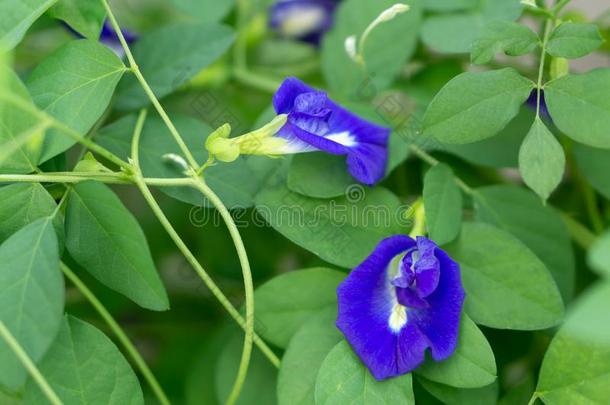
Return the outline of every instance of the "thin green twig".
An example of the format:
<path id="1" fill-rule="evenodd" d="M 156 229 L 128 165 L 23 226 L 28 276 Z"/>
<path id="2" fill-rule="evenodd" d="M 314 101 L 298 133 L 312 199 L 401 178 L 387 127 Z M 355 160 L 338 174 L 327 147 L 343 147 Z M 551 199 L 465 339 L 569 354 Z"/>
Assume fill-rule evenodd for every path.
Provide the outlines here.
<path id="1" fill-rule="evenodd" d="M 63 405 L 63 403 L 33 362 L 28 355 L 2 321 L 0 319 L 0 335 L 6 343 L 8 345 L 37 384 L 43 393 L 52 405 Z"/>
<path id="2" fill-rule="evenodd" d="M 541 54 L 538 71 L 537 85 L 536 106 L 536 118 L 539 119 L 540 117 L 541 100 L 542 94 L 543 80 L 545 64 L 546 57 L 546 53 L 547 46 L 552 29 L 553 25 L 553 19 L 547 19 L 545 23 L 544 34 L 542 44 Z"/>
<path id="3" fill-rule="evenodd" d="M 431 166 L 435 166 L 442 163 L 425 151 L 416 145 L 414 144 L 409 145 L 411 151 L 422 160 L 431 165 Z M 456 183 L 464 192 L 469 195 L 474 195 L 475 191 L 471 187 L 467 185 L 464 181 L 454 174 L 454 178 Z"/>
<path id="4" fill-rule="evenodd" d="M 131 179 L 120 173 L 97 173 L 75 172 L 62 172 L 54 173 L 50 172 L 42 174 L 0 174 L 0 183 L 61 183 L 72 184 L 90 180 L 97 181 L 107 184 L 134 184 Z M 144 182 L 149 186 L 166 187 L 175 187 L 192 186 L 192 182 L 190 178 L 144 178 Z"/>
<path id="5" fill-rule="evenodd" d="M 244 383 L 248 371 L 248 367 L 251 355 L 254 332 L 254 293 L 253 282 L 249 262 L 243 241 L 238 229 L 229 212 L 220 199 L 207 185 L 201 178 L 194 178 L 194 185 L 203 195 L 209 199 L 219 212 L 229 230 L 231 236 L 238 254 L 241 265 L 245 291 L 246 309 L 245 334 L 242 355 L 238 372 L 235 383 L 226 404 L 234 404 L 237 400 Z"/>
<path id="6" fill-rule="evenodd" d="M 166 395 L 150 369 L 133 344 L 116 321 L 104 306 L 75 273 L 73 273 L 69 267 L 62 262 L 61 269 L 66 276 L 72 283 L 91 304 L 108 325 L 121 343 L 148 383 L 159 402 L 163 405 L 171 404 Z"/>
<path id="7" fill-rule="evenodd" d="M 0 93 L 0 98 L 13 105 L 36 116 L 41 120 L 49 123 L 51 127 L 53 127 L 94 152 L 120 167 L 128 171 L 131 169 L 130 165 L 106 149 L 98 145 L 92 141 L 86 138 L 68 126 L 59 121 L 47 113 L 38 109 L 32 104 L 26 102 L 10 93 Z"/>
<path id="8" fill-rule="evenodd" d="M 254 331 L 254 313 L 253 284 L 249 264 L 244 246 L 238 231 L 225 206 L 212 190 L 208 188 L 201 178 L 195 176 L 192 180 L 192 186 L 201 192 L 216 206 L 227 225 L 232 236 L 242 265 L 246 299 L 246 319 L 243 323 L 245 332 L 244 346 L 237 376 L 226 404 L 232 405 L 237 401 L 246 377 L 251 356 Z M 217 291 L 216 297 L 230 313 L 234 311 L 238 316 L 239 314 L 209 276 L 201 267 L 198 262 L 192 255 L 180 237 L 175 231 L 158 205 L 143 180 L 139 164 L 139 141 L 146 116 L 146 110 L 142 110 L 138 118 L 132 142 L 131 156 L 134 167 L 134 173 L 133 177 L 144 197 L 179 248 L 196 269 L 200 269 L 199 274 L 213 292 Z"/>
<path id="9" fill-rule="evenodd" d="M 141 72 L 126 41 L 119 25 L 109 5 L 107 0 L 101 0 L 104 6 L 112 26 L 118 37 L 129 63 L 131 70 L 147 95 L 157 112 L 168 128 L 172 136 L 178 145 L 191 167 L 197 169 L 199 166 L 196 160 L 181 136 L 157 98 Z"/>

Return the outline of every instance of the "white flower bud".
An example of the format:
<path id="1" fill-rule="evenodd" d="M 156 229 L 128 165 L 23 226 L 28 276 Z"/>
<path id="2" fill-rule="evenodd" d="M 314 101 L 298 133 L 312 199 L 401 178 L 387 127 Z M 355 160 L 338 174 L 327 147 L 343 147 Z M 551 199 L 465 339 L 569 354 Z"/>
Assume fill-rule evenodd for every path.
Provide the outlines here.
<path id="1" fill-rule="evenodd" d="M 351 59 L 356 62 L 358 61 L 357 56 L 357 39 L 355 35 L 353 35 L 346 38 L 344 44 L 346 53 L 347 53 L 350 58 Z"/>
<path id="2" fill-rule="evenodd" d="M 389 21 L 393 19 L 398 15 L 403 13 L 409 10 L 410 8 L 407 4 L 397 3 L 382 12 L 377 19 L 377 23 L 385 22 Z"/>

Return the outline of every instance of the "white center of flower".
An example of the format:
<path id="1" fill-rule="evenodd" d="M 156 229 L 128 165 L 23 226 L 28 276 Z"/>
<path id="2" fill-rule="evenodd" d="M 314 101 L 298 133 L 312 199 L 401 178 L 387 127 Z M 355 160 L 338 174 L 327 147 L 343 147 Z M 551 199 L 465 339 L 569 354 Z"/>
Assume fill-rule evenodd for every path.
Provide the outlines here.
<path id="1" fill-rule="evenodd" d="M 407 308 L 399 303 L 397 299 L 395 287 L 389 282 L 399 274 L 399 267 L 405 254 L 409 254 L 409 252 L 405 252 L 404 254 L 400 254 L 393 258 L 386 270 L 387 277 L 388 293 L 392 302 L 392 306 L 390 314 L 388 318 L 388 327 L 397 335 L 408 322 Z"/>
<path id="2" fill-rule="evenodd" d="M 388 322 L 388 324 L 391 330 L 396 333 L 399 333 L 402 328 L 407 324 L 407 316 L 406 307 L 397 303 L 395 303 L 392 309 Z"/>
<path id="3" fill-rule="evenodd" d="M 357 142 L 354 136 L 348 131 L 327 135 L 326 134 L 325 138 L 333 141 L 347 147 L 352 147 L 357 145 Z"/>
<path id="4" fill-rule="evenodd" d="M 281 31 L 284 35 L 291 37 L 298 37 L 306 35 L 318 29 L 322 26 L 325 18 L 325 11 L 321 8 L 293 8 L 287 11 L 285 17 L 282 18 Z"/>

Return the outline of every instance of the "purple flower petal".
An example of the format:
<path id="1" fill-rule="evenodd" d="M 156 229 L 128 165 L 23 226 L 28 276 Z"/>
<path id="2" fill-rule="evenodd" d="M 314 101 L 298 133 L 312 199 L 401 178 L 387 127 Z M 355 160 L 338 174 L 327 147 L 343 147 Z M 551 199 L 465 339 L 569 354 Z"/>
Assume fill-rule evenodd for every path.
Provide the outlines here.
<path id="1" fill-rule="evenodd" d="M 337 1 L 327 0 L 279 0 L 270 9 L 269 13 L 270 19 L 270 27 L 284 37 L 298 39 L 318 46 L 322 37 L 326 32 L 332 28 L 334 21 L 334 15 L 337 5 Z"/>
<path id="2" fill-rule="evenodd" d="M 552 120 L 546 103 L 545 98 L 544 90 L 541 90 L 540 109 L 540 114 L 543 119 L 548 120 Z M 526 101 L 526 105 L 533 110 L 536 111 L 537 103 L 537 94 L 538 90 L 534 88 Z"/>
<path id="3" fill-rule="evenodd" d="M 433 359 L 437 361 L 445 359 L 453 353 L 457 344 L 460 316 L 464 298 L 458 265 L 430 240 L 420 237 L 416 241 L 406 236 L 393 236 L 382 241 L 365 261 L 354 269 L 337 290 L 339 307 L 337 325 L 354 350 L 377 380 L 382 380 L 413 371 L 424 361 L 426 349 L 430 348 Z M 436 263 L 438 277 L 434 275 L 432 263 Z M 411 259 L 405 260 L 409 255 Z"/>
<path id="4" fill-rule="evenodd" d="M 337 155 L 347 155 L 348 172 L 357 180 L 368 185 L 373 185 L 385 177 L 388 155 L 388 142 L 390 130 L 367 121 L 350 112 L 329 99 L 326 93 L 318 91 L 295 78 L 287 78 L 274 95 L 273 103 L 278 114 L 288 114 L 288 122 L 277 135 L 289 141 L 286 153 L 298 153 L 318 150 Z"/>

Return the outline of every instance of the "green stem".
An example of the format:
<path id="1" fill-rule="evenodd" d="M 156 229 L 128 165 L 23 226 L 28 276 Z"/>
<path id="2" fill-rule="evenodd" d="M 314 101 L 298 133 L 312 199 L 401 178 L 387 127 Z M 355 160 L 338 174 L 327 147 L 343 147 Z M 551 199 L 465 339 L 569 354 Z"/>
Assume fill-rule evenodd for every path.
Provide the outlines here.
<path id="1" fill-rule="evenodd" d="M 209 199 L 217 208 L 226 222 L 235 244 L 242 267 L 245 288 L 246 304 L 246 313 L 244 346 L 237 376 L 226 404 L 232 405 L 237 401 L 246 377 L 251 356 L 254 331 L 254 313 L 253 284 L 248 259 L 243 242 L 229 212 L 218 197 L 203 181 L 195 175 L 193 178 L 193 186 Z M 143 195 L 152 208 L 151 202 L 154 198 L 144 183 L 141 175 L 139 163 L 139 142 L 146 115 L 146 110 L 142 110 L 138 118 L 134 132 L 131 151 L 131 155 L 134 166 L 134 178 Z M 153 209 L 160 220 L 162 219 L 159 215 L 162 211 Z M 207 277 L 211 282 L 211 278 L 204 272 Z M 155 201 L 154 205 L 158 207 Z M 175 235 L 181 240 L 177 234 Z M 229 303 L 233 310 L 233 306 Z"/>
<path id="2" fill-rule="evenodd" d="M 581 181 L 580 185 L 583 195 L 587 212 L 592 226 L 595 233 L 599 235 L 604 232 L 604 222 L 602 216 L 600 212 L 596 195 L 594 189 L 585 181 Z"/>
<path id="3" fill-rule="evenodd" d="M 528 405 L 534 405 L 539 397 L 539 394 L 536 392 L 535 392 L 530 399 L 530 402 L 529 400 Z"/>
<path id="4" fill-rule="evenodd" d="M 246 324 L 245 320 L 224 294 L 217 286 L 216 284 L 201 265 L 173 227 L 168 219 L 154 198 L 151 192 L 143 181 L 135 177 L 136 184 L 142 193 L 145 199 L 164 228 L 170 237 L 184 256 L 216 298 L 230 315 L 242 329 L 246 330 Z M 279 368 L 280 361 L 270 348 L 262 340 L 258 335 L 254 334 L 253 340 L 261 351 L 269 360 L 273 365 Z M 191 186 L 193 180 L 189 179 Z"/>
<path id="5" fill-rule="evenodd" d="M 560 212 L 561 217 L 563 221 L 566 226 L 568 231 L 572 238 L 583 250 L 588 251 L 595 242 L 597 238 L 588 228 L 576 220 L 566 213 Z"/>
<path id="6" fill-rule="evenodd" d="M 281 82 L 272 78 L 253 72 L 244 67 L 235 66 L 233 70 L 233 74 L 235 78 L 245 84 L 263 91 L 271 93 L 275 93 L 281 84 Z"/>
<path id="7" fill-rule="evenodd" d="M 92 180 L 101 182 L 107 184 L 133 184 L 133 180 L 120 173 L 113 174 L 111 173 L 95 173 L 73 172 L 67 172 L 65 173 L 55 173 L 33 174 L 20 175 L 8 174 L 0 174 L 0 183 L 64 183 L 69 184 Z M 144 182 L 149 186 L 166 187 L 175 187 L 192 186 L 192 181 L 188 178 L 144 178 Z"/>
<path id="8" fill-rule="evenodd" d="M 197 169 L 199 165 L 182 138 L 151 88 L 143 76 L 123 35 L 120 27 L 109 5 L 107 0 L 101 0 L 104 6 L 111 24 L 117 35 L 128 60 L 131 70 L 147 95 L 159 115 L 166 125 L 175 141 L 178 145 L 191 167 Z"/>
<path id="9" fill-rule="evenodd" d="M 546 56 L 546 50 L 550 35 L 553 25 L 553 19 L 547 19 L 545 23 L 544 35 L 543 38 L 541 54 L 538 72 L 537 85 L 536 113 L 536 117 L 540 119 L 540 108 L 541 104 L 542 90 L 544 71 Z"/>
<path id="10" fill-rule="evenodd" d="M 130 340 L 119 325 L 108 311 L 97 298 L 71 269 L 62 262 L 61 269 L 66 276 L 72 283 L 91 304 L 108 325 L 121 343 L 148 383 L 158 400 L 163 405 L 169 405 L 170 402 L 156 379 L 144 360 Z"/>
<path id="11" fill-rule="evenodd" d="M 239 257 L 244 284 L 246 313 L 245 332 L 244 344 L 239 368 L 235 383 L 226 404 L 234 404 L 237 400 L 246 378 L 249 363 L 251 355 L 254 332 L 254 293 L 253 282 L 249 262 L 243 241 L 238 229 L 229 212 L 220 199 L 207 185 L 201 178 L 194 178 L 194 186 L 216 207 L 228 228 Z"/>
<path id="12" fill-rule="evenodd" d="M 35 381 L 50 403 L 54 405 L 63 405 L 63 403 L 52 388 L 25 351 L 21 346 L 2 321 L 0 319 L 0 335 Z"/>
<path id="13" fill-rule="evenodd" d="M 554 16 L 558 16 L 556 15 L 572 0 L 561 0 L 553 7 L 552 12 Z"/>
<path id="14" fill-rule="evenodd" d="M 436 166 L 442 162 L 439 161 L 431 155 L 426 152 L 422 149 L 414 144 L 409 145 L 411 151 L 422 160 L 431 165 L 432 166 Z M 463 191 L 465 193 L 469 195 L 474 195 L 474 190 L 469 186 L 461 179 L 458 176 L 454 175 L 455 180 L 457 184 Z"/>
<path id="15" fill-rule="evenodd" d="M 12 155 L 25 144 L 29 141 L 31 137 L 39 133 L 43 133 L 52 126 L 51 122 L 47 120 L 41 120 L 37 125 L 22 132 L 14 137 L 12 142 L 7 145 L 3 144 L 3 149 L 0 153 L 0 164 L 4 162 L 8 158 Z"/>
<path id="16" fill-rule="evenodd" d="M 50 124 L 50 126 L 55 128 L 92 151 L 105 158 L 109 161 L 128 171 L 131 169 L 131 166 L 106 149 L 96 144 L 92 141 L 84 137 L 76 131 L 56 119 L 45 112 L 39 110 L 34 106 L 11 94 L 6 93 L 0 95 L 0 98 L 34 115 L 39 119 Z"/>

